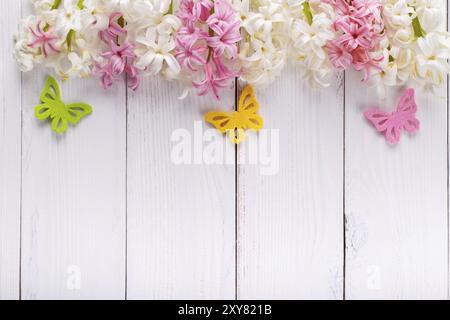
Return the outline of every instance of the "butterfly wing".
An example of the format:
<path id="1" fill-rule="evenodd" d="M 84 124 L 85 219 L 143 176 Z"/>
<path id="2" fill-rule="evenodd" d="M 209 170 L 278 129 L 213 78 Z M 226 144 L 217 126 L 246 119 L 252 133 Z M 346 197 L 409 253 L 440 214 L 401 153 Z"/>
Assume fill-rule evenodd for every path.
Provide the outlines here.
<path id="1" fill-rule="evenodd" d="M 233 143 L 238 144 L 244 141 L 246 136 L 244 129 L 241 124 L 236 113 L 231 114 L 224 112 L 210 112 L 205 115 L 206 122 L 212 124 L 217 130 L 223 134 L 229 134 L 230 138 Z"/>
<path id="2" fill-rule="evenodd" d="M 232 115 L 226 112 L 208 112 L 205 116 L 205 118 L 206 122 L 211 124 L 212 125 L 220 132 L 224 134 L 225 133 L 230 130 L 235 130 L 236 128 L 235 120 L 234 120 Z"/>
<path id="3" fill-rule="evenodd" d="M 420 121 L 416 118 L 413 116 L 411 116 L 411 117 L 407 119 L 403 125 L 403 127 L 406 131 L 410 133 L 414 133 L 418 131 L 420 128 Z"/>
<path id="4" fill-rule="evenodd" d="M 419 130 L 420 126 L 420 122 L 415 115 L 418 109 L 417 104 L 415 100 L 415 94 L 414 89 L 407 89 L 401 98 L 397 108 L 397 118 L 400 120 L 398 125 L 405 129 L 408 133 L 413 133 Z"/>
<path id="5" fill-rule="evenodd" d="M 52 128 L 56 133 L 61 134 L 67 131 L 68 122 L 59 111 L 58 113 L 51 104 L 42 104 L 35 107 L 35 115 L 38 120 L 42 121 L 46 120 L 50 118 L 52 119 Z"/>
<path id="6" fill-rule="evenodd" d="M 90 105 L 83 103 L 77 103 L 66 105 L 62 102 L 60 89 L 56 80 L 52 77 L 48 77 L 43 91 L 40 96 L 41 104 L 35 107 L 35 114 L 36 118 L 42 121 L 50 118 L 52 121 L 52 128 L 56 133 L 61 134 L 67 131 L 69 122 L 74 125 L 86 116 L 92 113 L 92 108 Z"/>
<path id="7" fill-rule="evenodd" d="M 61 104 L 61 95 L 59 87 L 57 81 L 52 77 L 48 77 L 46 81 L 45 87 L 41 93 L 40 98 L 41 103 L 35 107 L 35 115 L 37 119 L 42 121 L 54 116 L 55 110 L 58 110 L 57 106 Z"/>
<path id="8" fill-rule="evenodd" d="M 35 107 L 35 115 L 38 120 L 43 121 L 47 119 L 51 116 L 52 112 L 52 108 L 51 108 L 50 104 L 40 104 Z"/>
<path id="9" fill-rule="evenodd" d="M 75 103 L 67 105 L 66 106 L 66 117 L 69 122 L 74 125 L 78 123 L 85 117 L 91 114 L 92 112 L 92 108 L 90 105 L 83 103 Z"/>
<path id="10" fill-rule="evenodd" d="M 40 96 L 41 103 L 35 107 L 35 115 L 38 120 L 43 121 L 52 118 L 52 129 L 59 134 L 64 133 L 67 129 L 67 121 L 61 114 L 61 107 L 63 104 L 61 100 L 61 94 L 58 83 L 56 81 L 53 77 L 48 77 L 44 88 Z"/>
<path id="11" fill-rule="evenodd" d="M 58 134 L 62 134 L 66 132 L 68 128 L 68 120 L 60 115 L 61 114 L 59 114 L 52 118 L 52 122 L 51 127 L 52 125 L 52 130 Z"/>
<path id="12" fill-rule="evenodd" d="M 41 92 L 40 99 L 42 103 L 47 104 L 56 102 L 59 103 L 61 102 L 61 92 L 58 84 L 56 80 L 52 77 L 48 77 L 43 91 Z"/>
<path id="13" fill-rule="evenodd" d="M 370 121 L 371 121 L 377 130 L 385 135 L 386 140 L 391 144 L 395 144 L 399 142 L 401 134 L 401 130 L 403 129 L 411 133 L 415 132 L 419 130 L 420 124 L 419 120 L 415 117 L 417 110 L 417 105 L 415 99 L 415 94 L 414 89 L 407 89 L 402 96 L 399 102 L 397 109 L 393 114 L 389 114 L 379 109 L 370 109 L 365 112 L 365 117 Z"/>
<path id="14" fill-rule="evenodd" d="M 404 112 L 410 114 L 415 114 L 417 111 L 417 105 L 415 99 L 415 93 L 414 89 L 411 88 L 406 90 L 400 99 L 397 109 L 397 112 Z"/>
<path id="15" fill-rule="evenodd" d="M 263 127 L 264 123 L 263 118 L 258 115 L 257 113 L 259 109 L 259 104 L 255 96 L 253 88 L 250 86 L 246 86 L 243 91 L 240 97 L 238 106 L 239 122 L 240 127 L 244 129 L 252 129 L 258 131 Z"/>
<path id="16" fill-rule="evenodd" d="M 233 143 L 238 144 L 244 141 L 246 137 L 245 130 L 252 129 L 259 132 L 263 125 L 263 119 L 257 114 L 259 107 L 259 105 L 254 94 L 253 88 L 247 85 L 244 89 L 239 99 L 238 111 L 233 113 L 219 112 L 210 112 L 205 115 L 205 120 L 222 133 L 230 133 L 230 137 Z"/>
<path id="17" fill-rule="evenodd" d="M 396 144 L 400 141 L 401 133 L 400 127 L 393 125 L 392 125 L 388 127 L 384 134 L 387 141 L 391 144 Z"/>
<path id="18" fill-rule="evenodd" d="M 383 134 L 388 142 L 392 144 L 396 144 L 400 139 L 400 127 L 392 120 L 393 118 L 391 114 L 387 113 L 382 110 L 377 108 L 373 108 L 368 110 L 364 113 L 365 117 L 373 124 L 377 131 Z"/>
<path id="19" fill-rule="evenodd" d="M 377 108 L 373 108 L 368 110 L 364 113 L 365 117 L 373 124 L 378 132 L 382 133 L 386 131 L 390 125 L 390 114 L 387 113 L 382 110 Z"/>

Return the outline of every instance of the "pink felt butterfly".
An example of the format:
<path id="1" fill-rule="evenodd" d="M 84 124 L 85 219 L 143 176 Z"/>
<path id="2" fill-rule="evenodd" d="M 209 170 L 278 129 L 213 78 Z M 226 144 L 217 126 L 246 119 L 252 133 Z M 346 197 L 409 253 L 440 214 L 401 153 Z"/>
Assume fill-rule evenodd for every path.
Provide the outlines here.
<path id="1" fill-rule="evenodd" d="M 414 89 L 407 89 L 402 96 L 399 103 L 396 111 L 392 113 L 388 113 L 378 108 L 369 109 L 364 114 L 367 119 L 372 122 L 378 132 L 383 134 L 388 142 L 392 144 L 398 143 L 400 139 L 402 130 L 405 130 L 410 133 L 413 133 L 419 130 L 420 126 L 420 122 L 415 115 L 417 111 L 417 105 L 415 101 L 415 94 Z"/>

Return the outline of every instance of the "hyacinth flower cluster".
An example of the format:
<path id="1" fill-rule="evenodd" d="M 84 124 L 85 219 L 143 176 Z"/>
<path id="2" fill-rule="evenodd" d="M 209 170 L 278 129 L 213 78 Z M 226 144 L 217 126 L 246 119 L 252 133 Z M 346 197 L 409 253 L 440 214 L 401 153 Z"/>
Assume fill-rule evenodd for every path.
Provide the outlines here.
<path id="1" fill-rule="evenodd" d="M 450 35 L 444 31 L 444 0 L 178 0 L 33 0 L 34 14 L 21 21 L 15 40 L 14 56 L 21 70 L 30 71 L 39 64 L 51 69 L 62 79 L 85 77 L 98 77 L 102 86 L 108 88 L 124 80 L 133 91 L 142 86 L 142 77 L 160 75 L 165 79 L 178 81 L 186 94 L 192 91 L 199 95 L 209 94 L 218 99 L 223 89 L 230 86 L 235 79 L 260 87 L 270 84 L 292 63 L 305 81 L 313 87 L 328 87 L 332 82 L 336 71 L 354 69 L 364 74 L 364 81 L 376 86 L 382 95 L 385 87 L 404 85 L 412 80 L 421 87 L 432 89 L 442 84 L 450 69 Z"/>
<path id="2" fill-rule="evenodd" d="M 325 47 L 328 41 L 335 37 L 335 33 L 332 29 L 332 21 L 335 15 L 332 6 L 319 0 L 301 0 L 297 1 L 269 0 L 236 1 L 236 7 L 239 8 L 242 23 L 241 32 L 243 39 L 240 48 L 239 58 L 242 68 L 241 79 L 257 86 L 266 86 L 274 81 L 290 63 L 294 63 L 306 82 L 313 87 L 325 87 L 329 86 L 335 71 L 329 60 Z"/>
<path id="3" fill-rule="evenodd" d="M 384 5 L 383 16 L 388 41 L 384 43 L 383 50 L 384 60 L 381 66 L 382 70 L 374 74 L 371 79 L 371 84 L 377 87 L 380 95 L 384 95 L 387 87 L 406 85 L 411 81 L 420 87 L 433 91 L 444 83 L 446 76 L 450 71 L 450 66 L 448 62 L 450 58 L 450 38 L 449 33 L 445 31 L 444 0 L 386 0 Z"/>
<path id="4" fill-rule="evenodd" d="M 239 9 L 241 20 L 241 32 L 243 40 L 240 46 L 240 51 L 239 58 L 242 68 L 241 78 L 245 81 L 257 86 L 266 86 L 273 82 L 282 72 L 287 65 L 289 37 L 287 22 L 287 12 L 283 7 L 282 3 L 269 0 L 260 0 L 256 1 L 242 0 L 242 2 L 238 1 L 235 3 Z"/>
<path id="5" fill-rule="evenodd" d="M 95 76 L 101 78 L 101 85 L 105 88 L 109 88 L 116 82 L 126 79 L 130 88 L 136 90 L 141 82 L 141 75 L 160 74 L 168 78 L 177 77 L 180 67 L 173 53 L 175 46 L 175 35 L 181 24 L 178 18 L 172 14 L 172 0 L 131 0 L 127 1 L 113 0 L 33 0 L 34 14 L 21 21 L 15 40 L 14 56 L 21 70 L 25 72 L 30 71 L 37 65 L 43 65 L 53 69 L 55 74 L 65 80 L 71 78 Z"/>
<path id="6" fill-rule="evenodd" d="M 119 12 L 115 12 L 110 16 L 108 28 L 99 32 L 99 38 L 104 42 L 107 49 L 101 53 L 98 59 L 96 59 L 94 67 L 93 74 L 100 77 L 102 86 L 106 89 L 111 87 L 113 83 L 121 80 L 123 74 L 127 74 L 129 82 L 128 85 L 130 89 L 137 90 L 140 84 L 139 70 L 133 65 L 135 64 L 136 56 L 133 50 L 134 46 L 130 43 L 126 41 L 127 31 L 124 27 L 125 23 L 123 18 L 123 14 Z"/>
<path id="7" fill-rule="evenodd" d="M 336 37 L 332 22 L 335 17 L 335 10 L 330 4 L 317 0 L 307 0 L 294 3 L 293 8 L 289 10 L 291 21 L 289 25 L 290 45 L 290 55 L 302 74 L 305 80 L 313 87 L 328 87 L 331 83 L 335 71 L 330 61 L 326 47 L 327 43 Z"/>
<path id="8" fill-rule="evenodd" d="M 238 43 L 241 39 L 240 30 L 240 23 L 237 12 L 227 0 L 218 0 L 214 1 L 208 0 L 181 0 L 178 16 L 183 24 L 176 35 L 176 44 L 175 55 L 182 69 L 182 76 L 190 80 L 200 96 L 210 93 L 219 100 L 219 90 L 226 87 L 239 75 L 238 62 Z"/>
<path id="9" fill-rule="evenodd" d="M 333 28 L 338 35 L 335 39 L 329 41 L 326 46 L 330 60 L 337 70 L 346 70 L 351 67 L 358 71 L 364 72 L 364 81 L 368 81 L 374 69 L 375 70 L 381 70 L 381 63 L 383 59 L 381 52 L 381 42 L 385 38 L 384 23 L 382 17 L 383 0 L 322 0 L 332 5 L 336 12 L 337 16 L 333 23 Z"/>

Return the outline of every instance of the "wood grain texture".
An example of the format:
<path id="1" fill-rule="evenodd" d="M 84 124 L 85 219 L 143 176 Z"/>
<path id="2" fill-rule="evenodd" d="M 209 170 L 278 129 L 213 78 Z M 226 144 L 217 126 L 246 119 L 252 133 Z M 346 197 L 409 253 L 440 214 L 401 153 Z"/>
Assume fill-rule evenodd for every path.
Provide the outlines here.
<path id="1" fill-rule="evenodd" d="M 448 280 L 447 285 L 447 299 L 450 299 L 450 182 L 450 170 L 449 172 L 450 164 L 450 128 L 449 123 L 450 125 L 450 111 L 449 113 L 450 105 L 450 85 L 449 76 L 447 76 L 447 102 L 446 106 L 447 110 L 447 131 L 448 135 L 447 146 L 447 155 L 448 153 L 447 162 L 447 173 L 448 177 L 447 182 L 447 194 L 448 192 L 447 201 L 447 241 L 448 245 L 447 260 L 447 272 L 448 270 L 447 277 Z M 450 0 L 447 0 L 446 6 L 447 18 L 447 31 L 450 31 L 450 14 L 449 10 L 450 6 Z"/>
<path id="2" fill-rule="evenodd" d="M 0 4 L 0 12 L 9 14 L 4 15 L 0 21 L 0 27 L 2 31 L 0 35 L 0 40 L 2 44 L 0 48 L 0 56 L 2 60 L 0 67 L 0 111 L 0 299 L 19 299 L 20 222 L 20 193 L 21 151 L 21 78 L 14 61 L 12 54 L 14 45 L 11 38 L 15 31 L 20 18 L 20 4 L 13 0 L 2 0 Z"/>
<path id="3" fill-rule="evenodd" d="M 93 106 L 95 112 L 75 127 L 70 127 L 66 135 L 58 136 L 52 132 L 49 123 L 39 123 L 34 116 L 34 109 L 45 83 L 47 70 L 40 69 L 23 77 L 23 141 L 22 252 L 22 299 L 121 299 L 125 298 L 126 188 L 126 96 L 125 86 L 121 84 L 108 91 L 102 90 L 97 79 L 74 80 L 61 84 L 63 100 L 68 103 L 81 100 Z M 30 12 L 30 1 L 22 0 L 23 7 Z"/>
<path id="4" fill-rule="evenodd" d="M 230 88 L 220 103 L 215 102 L 211 97 L 191 97 L 181 102 L 176 98 L 181 92 L 174 84 L 153 78 L 145 81 L 140 92 L 136 94 L 130 93 L 128 107 L 128 285 L 127 290 L 129 299 L 233 299 L 235 294 L 234 244 L 235 232 L 235 184 L 234 147 L 231 148 L 231 164 L 192 164 L 176 165 L 171 159 L 171 154 L 178 142 L 171 142 L 172 134 L 180 129 L 185 129 L 187 134 L 191 135 L 190 141 L 195 142 L 195 122 L 201 125 L 204 112 L 216 106 L 229 110 L 234 104 L 234 88 Z M 192 159 L 195 155 L 201 159 L 203 153 L 193 150 Z"/>
<path id="5" fill-rule="evenodd" d="M 23 100 L 24 117 L 23 134 L 23 208 L 22 291 L 24 299 L 56 298 L 61 299 L 119 299 L 125 296 L 125 256 L 126 142 L 126 124 L 125 91 L 123 85 L 107 92 L 99 88 L 96 80 L 74 80 L 62 85 L 63 99 L 67 102 L 83 101 L 92 104 L 95 112 L 63 136 L 57 136 L 52 132 L 48 123 L 38 123 L 34 117 L 33 108 L 45 81 L 44 73 L 29 74 L 23 82 L 24 95 Z M 76 282 L 79 275 L 82 287 L 77 288 Z"/>
<path id="6" fill-rule="evenodd" d="M 347 77 L 346 88 L 346 222 L 346 291 L 348 299 L 447 299 L 448 272 L 447 249 L 447 176 L 442 174 L 447 171 L 447 131 L 446 88 L 442 88 L 435 96 L 417 90 L 418 114 L 421 124 L 420 132 L 413 136 L 404 135 L 398 145 L 390 146 L 363 117 L 364 109 L 375 104 L 378 100 L 374 90 L 368 89 L 360 82 L 360 76 L 353 73 Z M 380 101 L 379 106 L 390 111 L 395 109 L 402 91 L 398 89 L 390 92 L 386 101 Z"/>
<path id="7" fill-rule="evenodd" d="M 261 175 L 261 169 L 265 165 L 241 164 L 239 169 L 238 254 L 238 299 L 341 299 L 343 295 L 343 103 L 343 94 L 339 80 L 330 88 L 320 91 L 312 90 L 295 70 L 289 69 L 269 88 L 258 92 L 262 116 L 266 119 L 265 130 L 279 130 L 279 171 L 272 175 Z M 241 149 L 240 159 L 247 156 L 249 152 Z"/>
<path id="8" fill-rule="evenodd" d="M 448 298 L 449 280 L 448 179 L 449 140 L 448 83 L 434 96 L 417 90 L 421 131 L 415 136 L 404 135 L 398 147 L 389 146 L 363 118 L 363 110 L 378 100 L 372 90 L 365 87 L 354 72 L 347 72 L 345 87 L 340 77 L 331 89 L 312 91 L 294 70 L 289 70 L 270 87 L 257 92 L 266 129 L 279 130 L 279 171 L 273 175 L 261 175 L 267 164 L 240 164 L 236 170 L 234 146 L 228 145 L 229 164 L 176 164 L 170 158 L 177 142 L 171 141 L 172 133 L 184 128 L 194 142 L 195 128 L 201 123 L 204 112 L 216 106 L 226 110 L 234 105 L 235 93 L 232 87 L 220 103 L 204 97 L 178 101 L 179 87 L 159 79 L 147 79 L 138 93 L 127 93 L 122 84 L 104 93 L 95 79 L 70 81 L 61 85 L 66 102 L 82 99 L 94 106 L 94 113 L 62 137 L 54 135 L 47 124 L 39 124 L 32 114 L 47 74 L 43 70 L 24 75 L 22 88 L 20 74 L 13 61 L 11 39 L 21 14 L 29 15 L 31 0 L 1 0 L 0 11 L 9 13 L 1 19 L 0 112 L 0 299 L 19 299 L 21 285 L 22 299 L 234 299 L 336 299 L 371 299 Z M 401 95 L 401 90 L 391 90 L 380 106 L 392 111 Z M 249 155 L 250 140 L 240 147 L 238 159 L 242 161 Z"/>
<path id="9" fill-rule="evenodd" d="M 24 299 L 60 298 L 64 299 L 81 298 L 123 298 L 125 294 L 125 216 L 126 136 L 125 91 L 122 85 L 108 92 L 100 90 L 96 79 L 76 80 L 62 85 L 63 100 L 74 102 L 82 98 L 94 106 L 94 114 L 84 120 L 75 128 L 70 128 L 66 135 L 59 137 L 52 132 L 48 124 L 39 124 L 33 115 L 33 107 L 45 81 L 43 73 L 28 76 L 24 82 L 23 108 L 24 112 L 23 141 L 23 209 L 22 290 Z M 76 281 L 78 272 L 81 278 L 81 288 L 72 290 L 71 281 Z"/>

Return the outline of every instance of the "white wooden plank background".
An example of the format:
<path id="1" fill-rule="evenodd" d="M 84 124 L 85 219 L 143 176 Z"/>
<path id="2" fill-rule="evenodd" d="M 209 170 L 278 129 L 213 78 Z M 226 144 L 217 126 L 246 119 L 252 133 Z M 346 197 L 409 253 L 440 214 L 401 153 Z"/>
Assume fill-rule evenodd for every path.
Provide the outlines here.
<path id="1" fill-rule="evenodd" d="M 0 1 L 0 12 L 9 12 L 0 22 L 0 26 L 3 31 L 0 36 L 1 43 L 0 52 L 3 61 L 0 65 L 0 156 L 0 299 L 19 299 L 20 238 L 20 217 L 21 189 L 20 185 L 21 177 L 21 75 L 17 72 L 12 55 L 13 45 L 11 38 L 15 31 L 21 15 L 21 7 L 20 2 L 6 1 Z"/>
<path id="2" fill-rule="evenodd" d="M 2 28 L 0 109 L 0 299 L 108 299 L 138 299 L 143 298 L 192 299 L 323 298 L 327 299 L 406 298 L 448 298 L 449 283 L 448 176 L 448 91 L 446 85 L 436 97 L 418 92 L 422 130 L 414 137 L 405 136 L 397 147 L 388 146 L 363 119 L 362 110 L 377 101 L 374 94 L 360 83 L 360 77 L 350 72 L 337 77 L 331 89 L 316 92 L 309 89 L 294 70 L 288 70 L 272 87 L 258 92 L 267 129 L 280 130 L 280 159 L 278 175 L 260 175 L 261 165 L 231 163 L 222 165 L 175 165 L 170 158 L 174 144 L 170 136 L 178 129 L 186 129 L 192 134 L 203 113 L 213 107 L 234 108 L 235 90 L 232 86 L 220 104 L 208 98 L 192 98 L 179 102 L 177 85 L 149 78 L 138 93 L 128 92 L 122 84 L 105 93 L 92 78 L 62 84 L 63 96 L 68 101 L 82 99 L 94 105 L 94 114 L 62 138 L 56 138 L 46 125 L 39 124 L 33 117 L 33 107 L 45 80 L 45 70 L 21 76 L 13 62 L 11 38 L 21 14 L 26 15 L 30 9 L 29 0 L 0 2 L 0 11 L 9 13 L 0 21 Z M 381 106 L 393 110 L 401 92 L 393 89 Z M 248 152 L 241 147 L 237 155 L 238 160 L 244 159 Z"/>
<path id="3" fill-rule="evenodd" d="M 23 76 L 22 103 L 23 110 L 22 195 L 22 228 L 21 291 L 23 299 L 115 298 L 120 299 L 125 297 L 125 277 L 126 191 L 124 187 L 126 179 L 126 106 L 125 86 L 121 85 L 108 92 L 98 88 L 98 80 L 92 79 L 65 83 L 61 86 L 63 98 L 66 102 L 87 101 L 95 107 L 94 113 L 63 137 L 56 137 L 46 124 L 38 123 L 34 117 L 34 108 L 45 81 L 45 74 L 41 71 Z M 28 1 L 21 1 L 27 13 L 31 9 Z"/>
<path id="4" fill-rule="evenodd" d="M 404 135 L 400 144 L 395 147 L 388 146 L 363 120 L 363 109 L 374 104 L 389 110 L 395 110 L 402 90 L 391 90 L 386 101 L 379 101 L 373 91 L 362 86 L 359 76 L 349 72 L 346 83 L 346 134 L 345 149 L 346 157 L 345 204 L 346 226 L 346 297 L 350 299 L 375 298 L 402 299 L 447 298 L 448 290 L 448 239 L 447 140 L 448 133 L 447 122 L 447 89 L 445 85 L 435 96 L 418 91 L 417 100 L 419 107 L 418 116 L 421 121 L 421 131 L 413 138 Z"/>
<path id="5" fill-rule="evenodd" d="M 343 294 L 343 90 L 342 76 L 335 85 L 322 92 L 314 91 L 302 83 L 302 78 L 295 69 L 291 69 L 268 90 L 260 90 L 259 99 L 262 106 L 261 112 L 266 122 L 266 129 L 279 131 L 279 172 L 274 175 L 261 175 L 261 167 L 250 164 L 240 166 L 239 174 L 238 247 L 238 297 L 244 299 L 259 299 L 318 298 L 341 299 Z"/>
<path id="6" fill-rule="evenodd" d="M 348 298 L 389 298 L 394 299 L 433 298 L 441 299 L 447 297 L 447 254 L 447 169 L 447 104 L 445 98 L 433 97 L 418 91 L 419 117 L 421 121 L 421 130 L 413 139 L 405 135 L 400 144 L 393 148 L 387 145 L 363 120 L 363 107 L 378 99 L 358 83 L 359 77 L 349 77 L 346 94 L 346 170 L 346 292 Z M 386 102 L 388 110 L 395 109 L 401 90 L 394 90 Z M 446 88 L 438 93 L 446 96 Z"/>
<path id="7" fill-rule="evenodd" d="M 447 185 L 448 188 L 447 193 L 447 239 L 449 244 L 447 253 L 448 257 L 447 262 L 448 260 L 447 271 L 447 281 L 448 285 L 447 292 L 447 299 L 450 299 L 450 182 L 450 138 L 450 114 L 449 110 L 450 106 L 450 77 L 447 75 L 447 103 L 446 107 L 447 111 L 447 132 L 448 136 L 447 145 L 447 176 L 448 174 Z M 447 7 L 446 5 L 447 13 L 447 31 L 450 31 L 450 0 L 447 0 Z"/>
<path id="8" fill-rule="evenodd" d="M 130 93 L 128 103 L 128 291 L 129 299 L 145 298 L 204 299 L 234 299 L 235 267 L 234 261 L 235 251 L 235 171 L 234 160 L 230 165 L 174 164 L 171 159 L 171 152 L 176 143 L 171 142 L 172 134 L 175 130 L 182 129 L 189 130 L 192 135 L 191 140 L 194 144 L 194 129 L 198 124 L 202 125 L 202 114 L 215 106 L 224 109 L 232 109 L 234 104 L 234 87 L 228 89 L 220 103 L 202 98 L 190 98 L 182 102 L 177 99 L 181 91 L 177 91 L 177 87 L 162 80 L 147 79 L 139 93 Z"/>

